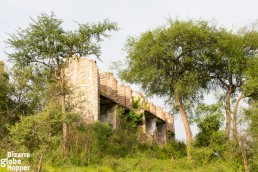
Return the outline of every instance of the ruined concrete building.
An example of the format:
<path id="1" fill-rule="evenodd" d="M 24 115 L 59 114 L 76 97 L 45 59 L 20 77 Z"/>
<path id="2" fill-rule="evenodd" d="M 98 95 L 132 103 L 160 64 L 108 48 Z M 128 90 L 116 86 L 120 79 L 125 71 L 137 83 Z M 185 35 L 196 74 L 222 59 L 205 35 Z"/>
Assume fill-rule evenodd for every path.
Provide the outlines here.
<path id="1" fill-rule="evenodd" d="M 123 109 L 133 110 L 137 113 L 142 113 L 142 131 L 148 140 L 154 141 L 158 143 L 166 143 L 170 137 L 174 138 L 174 120 L 171 114 L 164 112 L 162 108 L 153 104 L 143 97 L 141 93 L 132 91 L 130 87 L 118 83 L 112 73 L 99 71 L 95 61 L 87 58 L 81 58 L 78 60 L 71 60 L 67 69 L 66 70 L 66 75 L 70 86 L 73 92 L 69 99 L 74 100 L 71 102 L 75 102 L 74 110 L 81 113 L 85 122 L 100 121 L 106 122 L 112 125 L 114 128 L 119 127 L 119 108 L 125 108 Z M 136 99 L 140 105 L 137 109 L 133 109 L 133 103 Z"/>

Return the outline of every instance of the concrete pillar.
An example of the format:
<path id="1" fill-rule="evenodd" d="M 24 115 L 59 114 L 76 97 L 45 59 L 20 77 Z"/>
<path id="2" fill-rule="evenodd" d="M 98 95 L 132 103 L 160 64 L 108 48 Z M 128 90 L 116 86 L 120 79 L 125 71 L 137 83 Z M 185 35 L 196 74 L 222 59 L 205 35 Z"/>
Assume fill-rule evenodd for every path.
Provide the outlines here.
<path id="1" fill-rule="evenodd" d="M 146 128 L 146 134 L 149 139 L 151 139 L 151 141 L 155 141 L 157 137 L 157 133 L 156 122 L 156 118 L 151 117 L 147 117 L 146 119 L 145 117 L 146 126 L 145 124 Z"/>
<path id="2" fill-rule="evenodd" d="M 167 143 L 167 135 L 166 124 L 165 122 L 163 123 L 159 123 L 155 124 L 157 125 L 157 139 L 158 143 L 163 144 Z"/>
<path id="3" fill-rule="evenodd" d="M 69 86 L 70 86 L 72 93 L 71 95 L 67 96 L 68 101 L 74 106 L 74 110 L 82 115 L 83 120 L 86 122 L 98 121 L 99 117 L 99 74 L 97 66 L 95 61 L 90 59 L 85 58 L 82 58 L 78 59 L 70 60 L 69 65 L 65 70 L 65 73 L 67 77 L 67 81 Z"/>
<path id="4" fill-rule="evenodd" d="M 117 128 L 119 115 L 119 105 L 113 104 L 108 104 L 110 105 L 101 106 L 100 113 L 100 121 L 108 123 L 114 127 L 115 128 Z"/>

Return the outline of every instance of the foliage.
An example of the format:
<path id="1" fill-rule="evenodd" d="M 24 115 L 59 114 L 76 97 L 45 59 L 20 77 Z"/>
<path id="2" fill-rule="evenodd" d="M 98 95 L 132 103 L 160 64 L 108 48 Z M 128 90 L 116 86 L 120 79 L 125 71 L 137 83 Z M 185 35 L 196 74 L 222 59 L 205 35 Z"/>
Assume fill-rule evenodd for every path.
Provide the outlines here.
<path id="1" fill-rule="evenodd" d="M 248 60 L 248 68 L 245 69 L 245 75 L 246 79 L 245 83 L 242 88 L 243 88 L 244 92 L 247 97 L 250 97 L 254 99 L 258 99 L 258 74 L 257 76 L 258 70 L 258 56 Z"/>
<path id="2" fill-rule="evenodd" d="M 104 158 L 101 164 L 88 167 L 67 167 L 63 168 L 59 167 L 52 167 L 48 166 L 44 168 L 45 172 L 56 171 L 56 172 L 67 171 L 72 171 L 85 172 L 83 171 L 92 172 L 102 171 L 109 172 L 123 172 L 128 171 L 143 172 L 147 172 L 151 171 L 155 172 L 162 171 L 185 172 L 191 171 L 200 172 L 206 171 L 215 172 L 235 172 L 236 170 L 228 163 L 220 160 L 208 163 L 210 164 L 201 165 L 197 167 L 192 163 L 188 161 L 184 158 L 180 159 L 170 159 L 162 160 L 155 158 L 151 158 L 145 155 L 141 155 L 137 158 L 116 158 L 108 157 Z"/>
<path id="3" fill-rule="evenodd" d="M 139 109 L 142 109 L 149 110 L 150 106 L 149 108 L 147 101 L 142 97 L 140 96 L 137 98 L 132 97 L 132 105 L 133 109 L 137 109 L 135 110 Z"/>
<path id="4" fill-rule="evenodd" d="M 196 136 L 196 145 L 206 147 L 210 146 L 214 140 L 220 141 L 218 140 L 217 140 L 220 134 L 219 135 L 219 131 L 221 124 L 221 120 L 222 114 L 221 110 L 218 105 L 212 104 L 214 105 L 207 105 L 201 104 L 197 109 L 197 113 L 203 113 L 205 114 L 204 117 L 198 119 L 197 125 L 199 129 L 199 133 Z"/>
<path id="5" fill-rule="evenodd" d="M 10 72 L 5 69 L 4 64 L 4 63 L 0 61 L 0 140 L 3 142 L 0 142 L 0 147 L 4 147 L 7 140 L 6 136 L 10 133 L 9 132 L 8 128 L 13 125 L 19 120 L 20 115 L 29 111 L 28 106 L 24 103 L 19 102 L 19 101 L 18 97 L 14 98 L 16 94 L 16 90 L 14 85 L 12 81 L 11 83 L 10 76 Z"/>
<path id="6" fill-rule="evenodd" d="M 248 127 L 247 134 L 249 137 L 246 138 L 248 138 L 249 156 L 250 166 L 250 170 L 256 170 L 258 167 L 258 134 L 257 136 L 258 130 L 258 109 L 258 102 L 256 101 L 254 102 L 253 102 L 249 108 L 245 110 L 245 116 L 248 123 Z"/>
<path id="7" fill-rule="evenodd" d="M 10 35 L 6 42 L 13 50 L 12 52 L 8 54 L 9 59 L 14 65 L 15 76 L 17 76 L 19 80 L 18 84 L 21 88 L 21 90 L 27 99 L 32 99 L 33 103 L 37 107 L 45 108 L 50 100 L 60 97 L 60 95 L 64 96 L 69 93 L 69 89 L 66 84 L 66 80 L 64 74 L 64 70 L 70 58 L 78 58 L 82 56 L 94 55 L 99 58 L 101 51 L 100 43 L 105 37 L 109 37 L 106 32 L 116 30 L 118 29 L 116 23 L 110 22 L 109 20 L 105 20 L 102 22 L 90 24 L 78 24 L 78 29 L 73 31 L 65 31 L 62 26 L 63 21 L 55 16 L 53 13 L 50 15 L 43 13 L 35 20 L 33 18 L 32 21 L 26 29 L 18 29 L 16 33 Z M 21 72 L 23 77 L 18 77 L 17 71 Z M 41 98 L 43 100 L 37 100 Z"/>
<path id="8" fill-rule="evenodd" d="M 64 63 L 64 61 L 73 56 L 82 57 L 80 56 L 93 55 L 100 56 L 101 50 L 99 43 L 102 41 L 102 37 L 108 37 L 105 31 L 110 31 L 118 29 L 115 23 L 106 20 L 102 23 L 94 24 L 78 24 L 79 26 L 78 30 L 72 31 L 65 31 L 61 26 L 63 22 L 62 20 L 56 17 L 53 13 L 50 15 L 43 13 L 35 20 L 32 19 L 32 22 L 27 29 L 19 29 L 16 34 L 11 34 L 9 39 L 5 42 L 14 49 L 14 53 L 9 53 L 9 58 L 22 66 L 27 66 L 28 64 L 32 64 L 37 63 L 38 67 L 42 70 L 47 66 L 51 68 L 55 69 Z"/>
<path id="9" fill-rule="evenodd" d="M 55 150 L 61 143 L 61 131 L 63 119 L 60 110 L 60 106 L 56 105 L 57 104 L 53 104 L 49 106 L 46 112 L 42 112 L 31 116 L 25 116 L 21 117 L 20 121 L 10 128 L 10 140 L 14 145 L 13 149 L 19 152 L 27 151 L 31 153 L 32 157 L 31 159 L 33 163 L 37 163 L 39 157 L 43 155 L 44 159 L 51 155 L 51 151 Z"/>
<path id="10" fill-rule="evenodd" d="M 183 97 L 189 98 L 196 94 L 196 92 L 200 86 L 204 86 L 205 78 L 206 78 L 202 72 L 203 65 L 201 65 L 205 58 L 209 50 L 207 45 L 212 43 L 211 31 L 214 30 L 204 21 L 175 21 L 169 20 L 168 26 L 161 27 L 154 30 L 143 33 L 138 37 L 129 37 L 125 49 L 128 54 L 126 68 L 119 73 L 120 77 L 126 81 L 141 85 L 144 91 L 150 95 L 168 96 L 172 97 L 176 88 L 179 91 Z M 187 84 L 191 82 L 191 86 Z"/>
<path id="11" fill-rule="evenodd" d="M 125 49 L 127 53 L 125 68 L 123 69 L 118 69 L 120 78 L 131 83 L 140 85 L 147 95 L 155 95 L 167 98 L 169 102 L 175 102 L 181 116 L 185 128 L 188 150 L 190 149 L 192 138 L 192 134 L 185 106 L 186 102 L 198 102 L 202 94 L 200 91 L 207 87 L 207 83 L 209 80 L 205 67 L 206 67 L 205 62 L 212 50 L 210 47 L 216 42 L 214 35 L 215 30 L 213 26 L 210 26 L 208 22 L 200 20 L 196 21 L 188 20 L 190 21 L 168 20 L 168 24 L 150 31 L 146 31 L 137 37 L 129 37 L 126 44 Z M 188 156 L 190 156 L 188 151 Z"/>
<path id="12" fill-rule="evenodd" d="M 19 70 L 23 71 L 29 68 L 31 77 L 25 79 L 25 88 L 31 88 L 33 96 L 34 99 L 39 97 L 35 91 L 39 91 L 39 95 L 46 95 L 46 102 L 43 98 L 43 105 L 47 105 L 52 101 L 60 103 L 62 107 L 62 113 L 65 115 L 68 109 L 66 103 L 66 96 L 71 92 L 67 84 L 67 80 L 65 72 L 65 68 L 68 66 L 70 59 L 77 59 L 83 56 L 94 55 L 99 58 L 101 51 L 100 42 L 104 40 L 102 39 L 109 36 L 105 32 L 116 30 L 118 29 L 116 24 L 106 20 L 102 23 L 94 24 L 78 24 L 79 26 L 77 30 L 73 31 L 65 31 L 61 25 L 64 22 L 53 14 L 49 15 L 42 13 L 37 19 L 32 21 L 26 29 L 20 29 L 14 34 L 9 34 L 10 38 L 5 42 L 14 50 L 8 54 L 10 60 Z M 67 156 L 68 148 L 67 137 L 68 139 L 68 127 L 64 121 L 63 126 L 63 148 L 64 156 Z"/>
<path id="13" fill-rule="evenodd" d="M 10 113 L 8 110 L 10 106 L 11 102 L 9 95 L 11 90 L 10 91 L 9 83 L 9 79 L 7 74 L 4 69 L 4 63 L 0 61 L 0 119 L 1 123 L 0 128 L 0 139 L 2 140 L 7 133 L 7 129 L 6 128 L 10 122 L 11 121 L 12 121 Z"/>
<path id="14" fill-rule="evenodd" d="M 142 118 L 143 114 L 139 113 L 141 114 L 136 113 L 134 110 L 135 109 L 129 110 L 127 110 L 122 108 L 120 114 L 120 119 L 123 124 L 123 125 L 133 127 L 131 128 L 135 128 L 139 126 L 139 124 L 143 123 L 142 122 Z"/>
<path id="15" fill-rule="evenodd" d="M 33 170 L 37 169 L 40 157 L 43 157 L 43 171 L 201 171 L 243 171 L 244 167 L 243 163 L 241 146 L 245 149 L 251 172 L 258 168 L 258 129 L 257 90 L 258 86 L 257 33 L 256 29 L 236 33 L 211 25 L 205 21 L 190 21 L 169 20 L 167 25 L 143 33 L 138 37 L 130 37 L 126 43 L 127 59 L 126 67 L 120 73 L 120 77 L 129 82 L 139 84 L 148 95 L 155 95 L 166 97 L 170 103 L 176 102 L 176 109 L 185 120 L 184 124 L 189 126 L 188 119 L 191 115 L 195 117 L 199 130 L 191 149 L 187 149 L 189 143 L 174 140 L 165 145 L 159 145 L 140 142 L 141 133 L 138 127 L 142 122 L 142 114 L 137 114 L 135 109 L 148 108 L 140 98 L 133 100 L 133 110 L 126 110 L 121 107 L 120 122 L 116 129 L 105 122 L 86 123 L 79 114 L 71 113 L 71 109 L 60 104 L 60 94 L 65 102 L 65 96 L 71 93 L 66 81 L 64 70 L 67 66 L 67 62 L 72 58 L 78 58 L 89 55 L 94 55 L 99 59 L 101 51 L 100 42 L 105 38 L 110 36 L 105 32 L 118 30 L 116 23 L 105 20 L 101 23 L 94 24 L 78 24 L 78 29 L 74 31 L 65 31 L 62 27 L 63 21 L 54 15 L 41 14 L 38 18 L 31 23 L 26 29 L 20 29 L 5 42 L 14 50 L 8 54 L 13 66 L 12 71 L 6 71 L 1 61 L 0 64 L 0 156 L 6 155 L 6 150 L 13 150 L 17 152 L 31 152 L 31 157 L 28 162 Z M 235 140 L 225 140 L 225 134 L 219 129 L 224 120 L 223 115 L 224 102 L 210 105 L 200 104 L 192 114 L 186 114 L 187 108 L 192 109 L 201 99 L 204 90 L 216 91 L 218 86 L 224 88 L 227 93 L 226 107 L 231 116 L 230 108 L 231 98 L 236 96 L 238 92 L 243 91 L 244 96 L 250 97 L 249 102 L 250 106 L 243 112 L 246 118 L 246 133 L 241 133 L 246 142 L 235 143 Z M 62 149 L 65 144 L 62 140 L 62 134 L 63 124 L 67 124 L 68 137 L 67 138 L 68 154 L 64 158 Z M 189 150 L 191 154 L 191 161 L 186 160 Z M 188 136 L 191 139 L 191 132 L 189 127 Z"/>
<path id="16" fill-rule="evenodd" d="M 258 33 L 253 26 L 252 28 L 248 28 L 242 29 L 238 32 L 234 33 L 223 28 L 218 29 L 217 36 L 217 43 L 213 45 L 214 51 L 210 55 L 207 61 L 207 68 L 206 72 L 208 72 L 211 78 L 210 89 L 216 90 L 216 87 L 220 87 L 224 90 L 225 98 L 226 127 L 225 130 L 226 134 L 226 138 L 230 138 L 231 124 L 233 122 L 233 135 L 236 139 L 237 127 L 237 108 L 239 102 L 235 102 L 235 109 L 231 110 L 231 104 L 233 103 L 231 99 L 241 93 L 243 85 L 245 82 L 245 70 L 252 66 L 247 62 L 257 55 L 258 46 L 257 41 L 255 41 L 258 37 Z M 233 121 L 231 115 L 231 111 L 233 112 Z"/>
<path id="17" fill-rule="evenodd" d="M 140 101 L 141 101 L 139 97 L 138 99 L 132 98 L 132 105 L 133 109 L 139 109 L 141 106 Z"/>

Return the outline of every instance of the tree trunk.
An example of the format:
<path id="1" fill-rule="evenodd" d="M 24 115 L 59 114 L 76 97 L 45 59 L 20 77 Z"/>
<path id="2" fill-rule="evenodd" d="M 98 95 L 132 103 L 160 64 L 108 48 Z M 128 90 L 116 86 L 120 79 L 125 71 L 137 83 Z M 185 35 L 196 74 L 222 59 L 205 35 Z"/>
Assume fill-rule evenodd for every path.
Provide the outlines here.
<path id="1" fill-rule="evenodd" d="M 246 153 L 246 148 L 245 147 L 246 141 L 244 136 L 240 136 L 240 140 L 241 144 L 240 142 L 241 146 L 240 145 L 241 149 L 241 152 L 243 160 L 245 172 L 249 172 L 248 163 L 248 161 Z"/>
<path id="2" fill-rule="evenodd" d="M 232 90 L 230 86 L 229 86 L 226 96 L 226 102 L 225 100 L 226 104 L 225 108 L 226 112 L 226 125 L 225 132 L 226 138 L 229 138 L 230 134 L 231 126 L 231 105 L 230 101 L 231 103 L 231 98 Z"/>
<path id="3" fill-rule="evenodd" d="M 175 94 L 176 104 L 179 109 L 180 115 L 183 122 L 186 134 L 187 151 L 187 155 L 188 159 L 191 159 L 190 153 L 192 138 L 192 134 L 190 126 L 186 113 L 184 106 L 180 97 L 179 93 L 177 93 Z"/>
<path id="4" fill-rule="evenodd" d="M 239 104 L 241 100 L 244 96 L 243 97 L 242 91 L 236 102 L 234 107 L 233 114 L 233 118 L 232 122 L 233 126 L 233 137 L 237 142 L 238 138 L 238 134 L 237 123 L 237 113 L 239 105 Z"/>
<path id="5" fill-rule="evenodd" d="M 233 121 L 232 119 L 233 127 L 233 137 L 236 142 L 238 145 L 240 149 L 244 165 L 245 172 L 249 172 L 248 166 L 248 162 L 246 153 L 246 149 L 245 147 L 246 141 L 244 136 L 239 135 L 237 127 L 237 112 L 239 105 L 239 104 L 243 97 L 244 99 L 243 93 L 242 91 L 239 97 L 238 97 L 234 107 L 233 114 Z"/>
<path id="6" fill-rule="evenodd" d="M 63 123 L 63 145 L 64 143 L 63 148 L 63 156 L 66 157 L 67 157 L 68 151 L 68 127 L 66 123 Z M 64 103 L 65 96 L 62 96 L 62 112 L 65 116 L 66 111 L 65 110 L 65 106 L 63 106 L 63 101 Z"/>
<path id="7" fill-rule="evenodd" d="M 60 80 L 61 84 L 61 100 L 62 112 L 64 116 L 66 113 L 65 96 L 65 74 L 64 69 L 61 69 L 61 82 Z M 63 156 L 66 158 L 68 154 L 68 127 L 66 123 L 63 123 Z"/>
<path id="8" fill-rule="evenodd" d="M 43 155 L 41 155 L 40 158 L 38 166 L 38 168 L 37 172 L 42 172 L 42 163 Z"/>

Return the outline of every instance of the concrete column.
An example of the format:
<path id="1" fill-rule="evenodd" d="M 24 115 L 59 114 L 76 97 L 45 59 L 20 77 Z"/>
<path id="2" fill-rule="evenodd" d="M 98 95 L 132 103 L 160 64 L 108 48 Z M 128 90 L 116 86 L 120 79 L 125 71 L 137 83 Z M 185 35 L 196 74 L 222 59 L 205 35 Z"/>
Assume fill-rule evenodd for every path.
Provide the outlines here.
<path id="1" fill-rule="evenodd" d="M 147 137 L 153 141 L 155 141 L 157 136 L 156 120 L 156 118 L 150 117 L 146 118 L 145 119 L 146 123 L 145 127 L 146 125 L 146 133 Z"/>
<path id="2" fill-rule="evenodd" d="M 68 96 L 67 97 L 68 101 L 73 105 L 75 113 L 76 112 L 77 112 L 82 115 L 83 120 L 86 122 L 98 121 L 99 117 L 99 74 L 97 66 L 95 61 L 90 59 L 84 58 L 80 58 L 79 60 L 75 59 L 69 62 L 69 66 L 65 69 L 65 71 L 67 78 L 68 85 L 70 86 L 72 93 Z"/>
<path id="3" fill-rule="evenodd" d="M 167 143 L 167 136 L 166 123 L 157 123 L 157 139 L 158 143 L 163 144 Z"/>
<path id="4" fill-rule="evenodd" d="M 100 121 L 108 123 L 114 127 L 115 128 L 117 128 L 119 115 L 118 113 L 119 111 L 119 105 L 113 104 L 109 104 L 111 105 L 101 106 L 100 115 Z"/>

